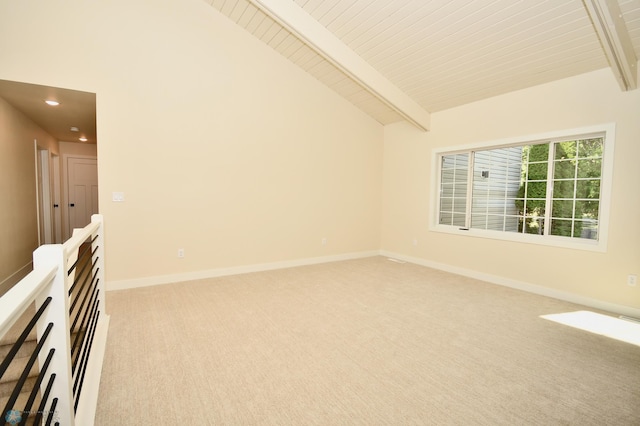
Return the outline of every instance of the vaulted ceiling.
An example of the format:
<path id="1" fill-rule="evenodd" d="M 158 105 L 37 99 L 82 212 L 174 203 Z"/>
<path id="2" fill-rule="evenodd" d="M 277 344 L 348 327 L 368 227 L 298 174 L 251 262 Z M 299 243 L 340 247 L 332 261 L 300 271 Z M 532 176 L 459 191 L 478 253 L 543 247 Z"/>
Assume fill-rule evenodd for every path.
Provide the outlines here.
<path id="1" fill-rule="evenodd" d="M 634 90 L 637 85 L 637 62 L 640 57 L 640 0 L 284 0 L 203 0 L 384 125 L 405 119 L 423 129 L 428 129 L 430 113 L 520 89 L 609 67 L 623 90 Z"/>
<path id="2" fill-rule="evenodd" d="M 430 127 L 430 113 L 524 88 L 609 67 L 623 90 L 637 90 L 638 59 L 640 55 L 640 0 L 203 0 L 233 21 L 361 109 L 382 124 L 406 120 L 423 129 Z M 58 140 L 76 141 L 80 134 L 69 131 L 71 126 L 78 127 L 89 143 L 95 143 L 95 94 L 13 82 L 0 81 L 0 96 L 30 117 Z M 48 98 L 62 100 L 62 107 L 50 108 L 41 101 Z"/>

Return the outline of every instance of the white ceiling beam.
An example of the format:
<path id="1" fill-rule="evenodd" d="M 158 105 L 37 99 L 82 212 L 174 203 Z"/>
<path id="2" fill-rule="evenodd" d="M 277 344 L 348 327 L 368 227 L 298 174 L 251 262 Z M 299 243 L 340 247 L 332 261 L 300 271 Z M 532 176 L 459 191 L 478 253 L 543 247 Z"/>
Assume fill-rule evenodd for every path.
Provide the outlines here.
<path id="1" fill-rule="evenodd" d="M 590 16 L 595 29 L 598 35 L 613 72 L 623 91 L 637 89 L 638 60 L 636 57 L 631 39 L 627 29 L 617 0 L 583 0 L 585 6 Z"/>
<path id="2" fill-rule="evenodd" d="M 324 58 L 342 71 L 371 93 L 414 125 L 423 130 L 429 130 L 430 124 L 430 113 L 424 109 L 370 65 L 366 61 L 347 46 L 325 27 L 313 18 L 293 1 L 273 0 L 250 0 L 250 2 L 288 30 Z"/>

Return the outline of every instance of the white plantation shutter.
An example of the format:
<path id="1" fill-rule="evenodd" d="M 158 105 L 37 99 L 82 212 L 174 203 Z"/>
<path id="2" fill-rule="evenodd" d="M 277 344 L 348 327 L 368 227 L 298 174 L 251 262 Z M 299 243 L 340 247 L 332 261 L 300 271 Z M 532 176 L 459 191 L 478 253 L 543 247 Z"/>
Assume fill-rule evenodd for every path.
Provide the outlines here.
<path id="1" fill-rule="evenodd" d="M 522 147 L 509 147 L 475 152 L 474 156 L 471 219 L 471 227 L 478 229 L 488 229 L 492 230 L 518 232 L 518 214 L 515 202 L 519 190 L 522 171 Z"/>
<path id="2" fill-rule="evenodd" d="M 440 201 L 439 222 L 440 224 L 464 227 L 466 222 L 467 188 L 468 184 L 469 158 L 469 153 L 448 155 L 442 157 L 442 170 L 440 190 Z"/>

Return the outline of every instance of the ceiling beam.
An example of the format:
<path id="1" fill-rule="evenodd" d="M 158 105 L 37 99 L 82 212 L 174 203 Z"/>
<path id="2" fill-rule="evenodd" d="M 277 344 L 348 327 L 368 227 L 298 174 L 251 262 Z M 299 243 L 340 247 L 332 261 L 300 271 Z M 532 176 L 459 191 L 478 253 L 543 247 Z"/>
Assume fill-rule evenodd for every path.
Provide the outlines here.
<path id="1" fill-rule="evenodd" d="M 254 5 L 288 30 L 320 55 L 339 69 L 407 120 L 422 130 L 429 130 L 430 124 L 430 113 L 424 109 L 370 65 L 366 61 L 347 46 L 325 27 L 313 18 L 293 1 L 273 0 L 249 0 Z"/>
<path id="2" fill-rule="evenodd" d="M 633 45 L 627 29 L 617 0 L 583 0 L 585 6 L 590 16 L 595 29 L 598 35 L 613 72 L 623 91 L 637 89 L 638 60 L 635 55 Z"/>

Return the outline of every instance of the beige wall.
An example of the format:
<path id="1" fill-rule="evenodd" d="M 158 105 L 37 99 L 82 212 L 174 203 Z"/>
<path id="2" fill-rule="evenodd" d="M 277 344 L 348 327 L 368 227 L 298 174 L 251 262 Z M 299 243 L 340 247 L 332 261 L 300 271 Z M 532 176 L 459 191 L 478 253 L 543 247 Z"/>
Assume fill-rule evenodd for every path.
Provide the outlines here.
<path id="1" fill-rule="evenodd" d="M 640 169 L 640 91 L 621 92 L 609 70 L 602 70 L 577 77 L 516 92 L 441 112 L 432 115 L 432 132 L 424 133 L 402 123 L 385 128 L 382 250 L 439 264 L 553 289 L 632 308 L 640 308 L 640 287 L 629 287 L 626 283 L 627 274 L 640 274 Z M 616 124 L 616 133 L 612 198 L 607 253 L 601 253 L 429 232 L 429 221 L 432 149 L 583 127 L 612 122 Z M 418 246 L 413 246 L 413 238 L 418 238 Z"/>
<path id="2" fill-rule="evenodd" d="M 32 261 L 32 251 L 38 247 L 38 238 L 35 151 L 34 139 L 40 146 L 54 154 L 58 152 L 57 142 L 33 122 L 0 97 L 0 260 L 0 294 L 7 287 L 13 284 L 14 278 L 21 278 L 20 271 Z"/>
<path id="3" fill-rule="evenodd" d="M 91 157 L 97 157 L 97 145 L 93 144 L 86 144 L 75 142 L 69 142 L 59 141 L 59 147 L 60 155 Z"/>
<path id="4" fill-rule="evenodd" d="M 0 1 L 0 78 L 93 92 L 97 94 L 98 159 L 101 214 L 105 214 L 107 282 L 256 264 L 375 250 L 379 247 L 380 212 L 382 177 L 383 127 L 241 29 L 200 0 L 128 0 L 106 1 Z M 111 202 L 112 191 L 125 192 L 125 203 Z M 177 248 L 185 248 L 186 258 L 178 260 Z"/>

